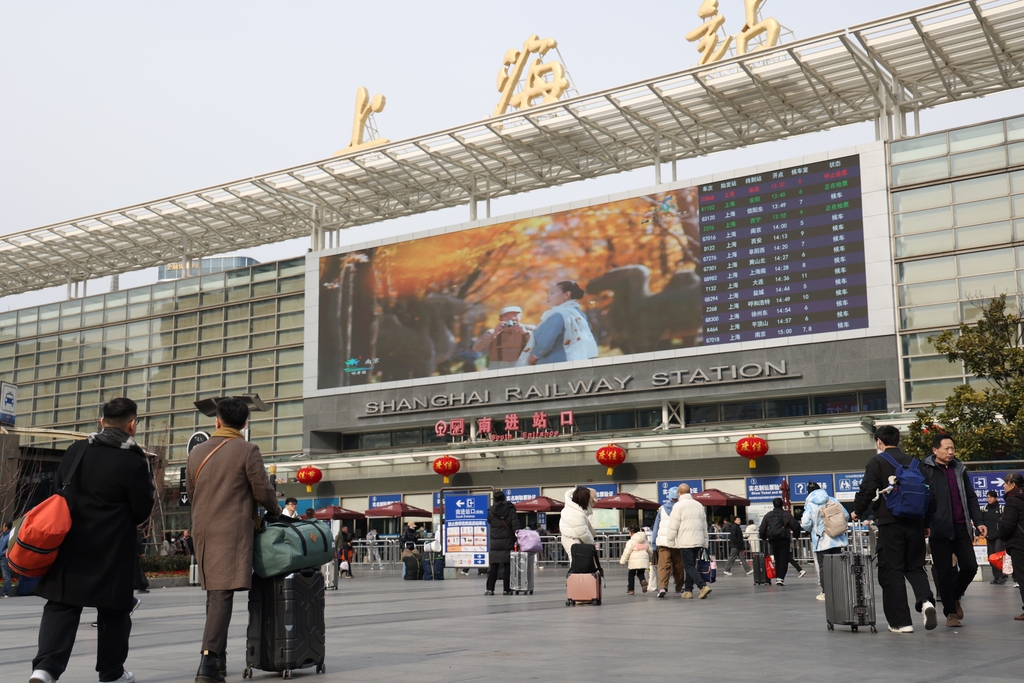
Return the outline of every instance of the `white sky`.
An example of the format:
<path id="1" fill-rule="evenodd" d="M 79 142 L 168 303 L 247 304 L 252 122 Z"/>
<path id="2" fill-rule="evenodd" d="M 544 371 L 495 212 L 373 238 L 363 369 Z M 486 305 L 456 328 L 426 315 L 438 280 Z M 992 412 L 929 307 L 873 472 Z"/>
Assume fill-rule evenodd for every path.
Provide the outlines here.
<path id="1" fill-rule="evenodd" d="M 444 0 L 395 2 L 219 0 L 171 2 L 0 0 L 0 234 L 24 230 L 322 159 L 348 143 L 356 87 L 387 95 L 387 108 L 375 117 L 382 136 L 398 140 L 476 121 L 489 115 L 497 100 L 495 80 L 504 52 L 534 33 L 555 38 L 578 89 L 584 94 L 688 68 L 696 62 L 695 46 L 682 37 L 698 24 L 698 0 L 658 0 L 510 3 Z M 865 0 L 838 2 L 769 0 L 764 9 L 801 39 L 923 7 L 926 0 Z M 874 140 L 873 126 L 861 125 L 679 163 L 679 180 Z M 654 184 L 653 169 L 649 169 L 493 201 L 492 216 Z M 1020 90 L 922 113 L 923 133 L 1024 112 L 1024 93 Z M 364 241 L 369 234 L 404 233 L 468 220 L 467 206 L 347 231 L 350 242 Z M 265 262 L 305 253 L 308 239 L 238 252 Z M 64 287 L 0 299 L 0 311 L 64 298 Z M 743 0 L 720 0 L 730 34 L 743 26 Z M 121 288 L 155 281 L 155 269 L 121 276 Z M 89 293 L 108 291 L 107 279 L 90 282 Z"/>

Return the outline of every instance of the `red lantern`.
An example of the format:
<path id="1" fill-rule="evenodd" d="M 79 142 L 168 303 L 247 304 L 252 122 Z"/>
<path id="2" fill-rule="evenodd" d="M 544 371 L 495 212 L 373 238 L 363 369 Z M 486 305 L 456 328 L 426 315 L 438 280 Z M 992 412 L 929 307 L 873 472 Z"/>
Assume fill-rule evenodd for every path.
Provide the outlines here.
<path id="1" fill-rule="evenodd" d="M 312 492 L 312 486 L 322 480 L 322 471 L 312 466 L 307 466 L 298 470 L 296 477 L 298 481 L 306 485 L 307 492 Z"/>
<path id="2" fill-rule="evenodd" d="M 752 435 L 739 439 L 736 445 L 736 452 L 741 456 L 749 459 L 749 466 L 751 469 L 756 468 L 756 459 L 761 457 L 767 454 L 769 449 L 767 441 L 765 439 Z"/>
<path id="3" fill-rule="evenodd" d="M 443 483 L 448 484 L 450 481 L 449 477 L 457 473 L 460 469 L 460 461 L 450 456 L 446 455 L 433 460 L 433 470 L 438 474 L 444 477 Z"/>
<path id="4" fill-rule="evenodd" d="M 626 451 L 622 448 L 614 444 L 610 444 L 597 450 L 596 457 L 597 461 L 602 465 L 607 467 L 607 475 L 611 476 L 615 467 L 623 463 L 626 457 Z"/>

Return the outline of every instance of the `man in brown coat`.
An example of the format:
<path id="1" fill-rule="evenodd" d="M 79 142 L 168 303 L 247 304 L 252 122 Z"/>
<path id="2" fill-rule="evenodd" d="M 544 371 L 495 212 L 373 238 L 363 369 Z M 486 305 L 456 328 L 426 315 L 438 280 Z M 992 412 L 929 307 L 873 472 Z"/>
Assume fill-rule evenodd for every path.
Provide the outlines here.
<path id="1" fill-rule="evenodd" d="M 278 517 L 281 511 L 265 468 L 259 448 L 243 439 L 241 432 L 249 418 L 249 409 L 243 401 L 228 397 L 217 403 L 216 431 L 209 440 L 193 449 L 188 458 L 186 484 L 192 507 L 193 536 L 201 587 L 207 592 L 206 624 L 203 637 L 201 662 L 195 683 L 223 683 L 226 672 L 226 646 L 234 592 L 251 589 L 253 547 L 257 503 L 263 506 L 270 517 Z"/>

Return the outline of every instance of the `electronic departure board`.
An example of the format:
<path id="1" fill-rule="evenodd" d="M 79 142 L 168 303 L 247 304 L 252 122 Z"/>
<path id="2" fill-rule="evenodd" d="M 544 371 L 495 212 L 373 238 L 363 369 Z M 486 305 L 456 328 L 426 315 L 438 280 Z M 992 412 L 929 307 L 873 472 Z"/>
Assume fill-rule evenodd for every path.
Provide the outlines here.
<path id="1" fill-rule="evenodd" d="M 868 317 L 859 158 L 855 155 L 699 186 L 700 266 L 703 288 L 704 345 L 771 339 L 868 327 Z"/>

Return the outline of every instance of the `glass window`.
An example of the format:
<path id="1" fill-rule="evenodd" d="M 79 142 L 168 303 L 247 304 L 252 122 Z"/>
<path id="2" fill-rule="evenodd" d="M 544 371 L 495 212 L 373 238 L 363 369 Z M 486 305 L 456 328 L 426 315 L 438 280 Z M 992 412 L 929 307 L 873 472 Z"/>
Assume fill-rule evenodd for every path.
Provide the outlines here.
<path id="1" fill-rule="evenodd" d="M 934 231 L 939 229 L 953 227 L 953 215 L 951 207 L 945 205 L 944 207 L 894 215 L 894 229 L 897 235 L 903 235 Z"/>
<path id="2" fill-rule="evenodd" d="M 276 417 L 289 417 L 302 416 L 304 412 L 302 401 L 292 401 L 288 402 L 277 402 L 274 407 Z M 418 434 L 420 430 L 413 430 Z"/>
<path id="3" fill-rule="evenodd" d="M 294 313 L 285 314 L 277 316 L 278 325 L 278 329 L 285 329 L 302 327 L 304 323 L 304 312 L 296 312 Z"/>
<path id="4" fill-rule="evenodd" d="M 971 227 L 959 228 L 955 231 L 956 245 L 957 249 L 964 249 L 996 245 L 1011 242 L 1013 234 L 1010 221 L 1004 221 Z"/>
<path id="5" fill-rule="evenodd" d="M 201 305 L 205 307 L 220 304 L 226 302 L 226 295 L 224 291 L 216 291 L 214 292 L 204 292 L 201 296 Z"/>
<path id="6" fill-rule="evenodd" d="M 721 404 L 721 414 L 723 422 L 736 421 L 742 421 L 763 419 L 763 406 L 761 401 L 750 401 L 746 402 L 726 403 Z"/>
<path id="7" fill-rule="evenodd" d="M 224 352 L 231 353 L 241 351 L 245 351 L 249 349 L 248 336 L 244 337 L 240 337 L 226 340 L 224 343 Z"/>
<path id="8" fill-rule="evenodd" d="M 574 420 L 576 428 L 581 432 L 597 432 L 597 414 L 574 414 Z"/>
<path id="9" fill-rule="evenodd" d="M 252 287 L 252 297 L 256 298 L 269 296 L 275 294 L 277 290 L 277 286 L 276 281 L 271 281 L 255 284 Z"/>
<path id="10" fill-rule="evenodd" d="M 189 362 L 187 363 L 181 363 L 174 365 L 173 375 L 175 378 L 186 377 L 191 377 L 196 375 L 196 362 Z"/>
<path id="11" fill-rule="evenodd" d="M 946 178 L 949 177 L 948 160 L 945 156 L 938 158 L 892 167 L 892 182 L 894 186 L 908 185 Z"/>
<path id="12" fill-rule="evenodd" d="M 292 296 L 290 297 L 284 297 L 277 299 L 278 305 L 278 312 L 285 312 L 302 311 L 304 306 L 304 296 Z"/>
<path id="13" fill-rule="evenodd" d="M 252 385 L 262 384 L 272 382 L 274 381 L 274 368 L 263 368 L 261 369 L 251 371 L 249 380 Z"/>
<path id="14" fill-rule="evenodd" d="M 955 387 L 963 383 L 960 379 L 940 379 L 938 380 L 930 380 L 909 382 L 905 383 L 905 391 L 908 402 L 917 403 L 944 403 Z"/>
<path id="15" fill-rule="evenodd" d="M 897 269 L 897 275 L 899 283 L 913 283 L 924 282 L 946 278 L 953 272 L 954 264 L 954 256 L 943 257 L 898 264 Z"/>
<path id="16" fill-rule="evenodd" d="M 816 396 L 812 398 L 813 411 L 815 415 L 830 414 L 842 414 L 854 412 L 858 412 L 857 394 L 853 393 L 847 394 L 843 394 Z"/>
<path id="17" fill-rule="evenodd" d="M 699 405 L 697 406 L 685 405 L 684 409 L 685 413 L 685 421 L 686 425 L 708 423 L 715 423 L 719 422 L 719 404 L 712 404 L 710 405 Z"/>
<path id="18" fill-rule="evenodd" d="M 232 287 L 226 290 L 226 301 L 242 301 L 248 299 L 250 294 L 250 285 L 240 285 L 242 286 Z"/>
<path id="19" fill-rule="evenodd" d="M 247 383 L 247 372 L 231 372 L 224 375 L 224 388 L 240 388 L 248 386 Z"/>
<path id="20" fill-rule="evenodd" d="M 224 308 L 217 308 L 200 312 L 199 325 L 208 325 L 214 323 L 222 322 L 224 318 Z"/>
<path id="21" fill-rule="evenodd" d="M 1016 217 L 1024 216 L 1024 195 L 1015 195 L 1011 199 L 1013 215 Z M 45 323 L 40 323 L 40 329 L 42 333 L 42 325 Z"/>
<path id="22" fill-rule="evenodd" d="M 278 280 L 278 293 L 286 293 L 302 291 L 304 288 L 304 277 L 302 276 Z"/>
<path id="23" fill-rule="evenodd" d="M 1010 141 L 1019 140 L 1024 140 L 1024 117 L 1019 118 L 1006 120 L 1007 139 Z"/>
<path id="24" fill-rule="evenodd" d="M 257 317 L 272 314 L 276 312 L 277 304 L 276 300 L 268 300 L 266 301 L 255 302 L 251 304 L 251 317 Z"/>
<path id="25" fill-rule="evenodd" d="M 104 313 L 104 322 L 108 323 L 125 321 L 127 318 L 127 314 L 126 307 L 108 308 Z"/>
<path id="26" fill-rule="evenodd" d="M 901 337 L 902 341 L 902 346 L 904 355 L 915 355 L 935 353 L 934 345 L 927 340 L 938 335 L 938 332 L 929 332 L 904 335 Z"/>
<path id="27" fill-rule="evenodd" d="M 927 306 L 912 308 L 905 308 L 900 310 L 901 324 L 901 329 L 909 329 L 927 327 L 941 327 L 955 325 L 960 322 L 959 310 L 957 304 L 945 304 L 941 305 Z"/>
<path id="28" fill-rule="evenodd" d="M 961 302 L 961 321 L 967 323 L 973 323 L 981 318 L 983 312 L 982 307 L 988 302 L 988 298 L 976 302 L 972 301 Z M 1012 310 L 1015 307 L 1016 297 L 1007 297 L 1006 303 L 1008 308 Z"/>
<path id="29" fill-rule="evenodd" d="M 278 262 L 279 274 L 280 277 L 285 277 L 304 274 L 305 268 L 305 258 L 297 258 L 284 261 Z"/>
<path id="30" fill-rule="evenodd" d="M 152 299 L 155 300 L 170 299 L 174 297 L 175 293 L 175 282 L 170 282 L 160 283 L 153 286 L 152 291 Z"/>
<path id="31" fill-rule="evenodd" d="M 360 434 L 349 434 L 347 433 L 342 435 L 342 450 L 360 450 Z"/>
<path id="32" fill-rule="evenodd" d="M 1006 174 L 1000 174 L 956 182 L 952 184 L 954 202 L 960 203 L 1001 196 L 1007 194 L 1008 178 Z"/>
<path id="33" fill-rule="evenodd" d="M 909 257 L 944 252 L 952 250 L 954 240 L 952 231 L 946 231 L 897 237 L 895 243 L 897 257 Z"/>
<path id="34" fill-rule="evenodd" d="M 1003 121 L 994 122 L 962 129 L 949 131 L 949 144 L 950 152 L 954 153 L 1002 144 L 1005 140 Z"/>
<path id="35" fill-rule="evenodd" d="M 638 411 L 638 426 L 642 428 L 653 428 L 661 425 L 662 421 L 662 413 L 661 409 L 647 409 Z"/>
<path id="36" fill-rule="evenodd" d="M 198 316 L 195 312 L 190 314 L 186 314 L 175 316 L 175 329 L 180 329 L 194 327 L 197 325 L 198 320 Z"/>
<path id="37" fill-rule="evenodd" d="M 986 300 L 1003 294 L 1014 295 L 1017 288 L 1016 278 L 1014 272 L 1006 272 L 995 274 L 963 278 L 959 280 L 961 298 L 974 301 L 981 300 Z"/>
<path id="38" fill-rule="evenodd" d="M 1014 258 L 1012 249 L 999 249 L 956 256 L 960 276 L 968 275 L 983 274 L 1014 269 Z"/>
<path id="39" fill-rule="evenodd" d="M 177 296 L 180 298 L 186 295 L 191 295 L 197 293 L 199 290 L 198 278 L 193 278 L 178 280 L 176 283 L 176 288 Z"/>
<path id="40" fill-rule="evenodd" d="M 149 286 L 145 286 L 128 290 L 128 303 L 130 304 L 143 302 L 147 302 L 151 300 L 151 289 Z"/>
<path id="41" fill-rule="evenodd" d="M 249 332 L 249 320 L 240 320 L 233 322 L 227 323 L 225 327 L 226 331 L 224 336 L 229 337 L 247 336 Z"/>
<path id="42" fill-rule="evenodd" d="M 385 449 L 391 447 L 391 436 L 390 432 L 381 432 L 379 433 L 371 433 L 362 435 L 361 445 L 363 449 Z"/>
<path id="43" fill-rule="evenodd" d="M 1020 143 L 1009 146 L 1007 149 L 1008 157 L 1008 166 L 1017 166 L 1024 163 L 1024 143 Z"/>
<path id="44" fill-rule="evenodd" d="M 963 371 L 961 362 L 951 363 L 943 356 L 935 355 L 907 358 L 903 360 L 905 377 L 910 379 L 961 376 Z"/>
<path id="45" fill-rule="evenodd" d="M 250 339 L 250 349 L 258 349 L 269 348 L 275 346 L 275 342 L 276 334 L 272 332 L 269 333 L 253 335 Z"/>
<path id="46" fill-rule="evenodd" d="M 262 333 L 276 330 L 277 328 L 276 320 L 274 316 L 270 316 L 262 318 L 255 318 L 250 321 L 251 333 Z"/>
<path id="47" fill-rule="evenodd" d="M 206 274 L 201 277 L 201 290 L 206 292 L 224 289 L 225 278 L 224 273 L 214 273 L 212 274 Z"/>
<path id="48" fill-rule="evenodd" d="M 601 431 L 635 429 L 636 425 L 636 418 L 634 410 L 625 412 L 607 413 L 600 414 L 600 427 Z"/>
<path id="49" fill-rule="evenodd" d="M 277 381 L 294 381 L 302 379 L 302 374 L 303 366 L 300 364 L 291 366 L 279 367 L 277 370 Z"/>
<path id="50" fill-rule="evenodd" d="M 221 324 L 216 324 L 212 325 L 208 325 L 199 329 L 199 339 L 204 341 L 220 339 L 223 338 L 223 330 L 224 326 Z"/>
<path id="51" fill-rule="evenodd" d="M 301 363 L 303 360 L 303 353 L 301 348 L 299 349 L 285 349 L 277 352 L 277 364 L 283 364 Z"/>
<path id="52" fill-rule="evenodd" d="M 894 193 L 893 200 L 894 211 L 898 213 L 921 210 L 951 204 L 951 193 L 949 183 Z"/>
<path id="53" fill-rule="evenodd" d="M 277 342 L 278 346 L 297 344 L 301 343 L 303 340 L 304 329 L 300 327 L 296 329 L 279 332 L 277 335 Z"/>
<path id="54" fill-rule="evenodd" d="M 765 400 L 765 416 L 768 418 L 783 418 L 803 416 L 809 415 L 809 406 L 807 397 L 801 397 L 799 398 L 794 398 L 771 400 Z"/>
<path id="55" fill-rule="evenodd" d="M 947 154 L 948 150 L 946 132 L 894 142 L 890 144 L 891 163 L 896 164 L 904 163 Z"/>
<path id="56" fill-rule="evenodd" d="M 195 328 L 182 330 L 175 333 L 174 341 L 175 345 L 186 344 L 190 344 L 196 342 L 198 339 L 198 334 Z"/>
<path id="57" fill-rule="evenodd" d="M 274 452 L 301 451 L 303 443 L 303 439 L 302 435 L 292 436 L 276 437 L 274 440 Z"/>
<path id="58" fill-rule="evenodd" d="M 954 220 L 956 226 L 969 225 L 1009 219 L 1011 215 L 1010 203 L 1007 197 L 997 199 L 961 204 L 954 206 Z"/>
<path id="59" fill-rule="evenodd" d="M 950 158 L 952 175 L 957 176 L 972 174 L 1006 167 L 1006 150 L 1002 146 L 978 151 L 955 155 Z"/>
<path id="60" fill-rule="evenodd" d="M 396 431 L 392 433 L 392 442 L 394 446 L 404 446 L 419 445 L 421 442 L 421 429 L 413 429 L 411 430 L 406 430 Z"/>
<path id="61" fill-rule="evenodd" d="M 291 434 L 302 434 L 302 418 L 297 419 L 279 419 L 274 421 L 274 435 Z"/>
<path id="62" fill-rule="evenodd" d="M 259 264 L 252 267 L 252 282 L 261 282 L 274 279 L 277 277 L 277 263 L 268 263 L 264 264 Z"/>

